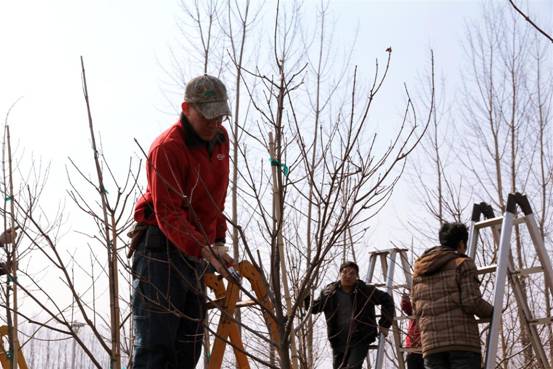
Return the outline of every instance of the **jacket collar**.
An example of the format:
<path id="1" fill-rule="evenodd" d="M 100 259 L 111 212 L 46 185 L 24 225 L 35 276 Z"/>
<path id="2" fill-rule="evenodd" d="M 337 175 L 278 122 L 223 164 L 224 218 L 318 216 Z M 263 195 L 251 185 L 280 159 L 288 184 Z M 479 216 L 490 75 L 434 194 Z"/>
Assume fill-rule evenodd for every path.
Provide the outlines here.
<path id="1" fill-rule="evenodd" d="M 414 266 L 413 277 L 415 277 L 427 275 L 427 276 L 435 274 L 447 268 L 451 261 L 458 258 L 466 258 L 466 255 L 448 247 L 442 246 L 438 246 L 426 250 L 417 260 Z"/>
<path id="2" fill-rule="evenodd" d="M 209 141 L 203 140 L 195 131 L 188 121 L 185 115 L 181 113 L 180 121 L 183 128 L 183 137 L 186 145 L 190 148 L 199 147 L 203 146 L 207 147 L 209 152 L 217 145 L 225 142 L 225 135 L 221 132 L 217 133 L 213 139 Z"/>
<path id="3" fill-rule="evenodd" d="M 330 284 L 326 287 L 327 292 L 329 295 L 334 294 L 340 287 L 341 289 L 340 281 L 337 281 Z M 358 279 L 351 293 L 354 294 L 363 289 L 366 285 L 361 279 Z"/>

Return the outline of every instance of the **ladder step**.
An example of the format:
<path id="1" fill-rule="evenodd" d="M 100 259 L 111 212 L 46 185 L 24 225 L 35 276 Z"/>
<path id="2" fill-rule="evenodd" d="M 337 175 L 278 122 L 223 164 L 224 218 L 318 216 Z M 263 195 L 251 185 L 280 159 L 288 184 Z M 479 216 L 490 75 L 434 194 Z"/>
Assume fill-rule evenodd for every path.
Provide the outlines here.
<path id="1" fill-rule="evenodd" d="M 406 248 L 389 248 L 391 249 L 377 250 L 369 252 L 369 255 L 383 255 L 388 254 L 392 252 L 399 252 L 397 253 L 405 252 L 409 252 L 410 250 Z"/>
<path id="2" fill-rule="evenodd" d="M 532 274 L 541 273 L 543 272 L 543 267 L 530 267 L 532 268 L 528 268 L 520 270 L 521 271 L 516 271 L 516 273 L 521 275 L 523 276 L 527 276 Z"/>
<path id="3" fill-rule="evenodd" d="M 401 316 L 397 316 L 393 318 L 397 321 L 408 320 L 416 319 L 415 318 L 415 316 L 407 316 L 403 315 Z"/>
<path id="4" fill-rule="evenodd" d="M 225 299 L 224 297 L 220 297 L 222 298 L 215 299 L 211 301 L 208 301 L 206 305 L 208 310 L 209 309 L 210 309 L 222 307 L 222 305 Z"/>
<path id="5" fill-rule="evenodd" d="M 493 218 L 489 219 L 487 219 L 478 222 L 474 224 L 475 229 L 481 229 L 499 225 L 503 222 L 503 216 Z M 518 216 L 517 218 L 513 219 L 513 224 L 519 224 L 524 222 L 526 218 L 526 216 Z"/>
<path id="6" fill-rule="evenodd" d="M 497 268 L 497 264 L 492 264 L 490 265 L 489 265 L 477 268 L 477 273 L 480 274 L 485 274 L 495 272 Z"/>
<path id="7" fill-rule="evenodd" d="M 529 324 L 536 325 L 544 324 L 548 324 L 553 322 L 553 317 L 545 317 L 543 318 L 539 318 L 529 321 Z"/>
<path id="8" fill-rule="evenodd" d="M 524 268 L 526 269 L 516 270 L 511 273 L 512 274 L 520 275 L 524 276 L 528 276 L 532 274 L 542 273 L 543 272 L 543 268 L 538 266 L 539 267 Z M 485 274 L 493 272 L 495 272 L 497 268 L 497 264 L 494 264 L 486 266 L 480 267 L 477 269 L 478 274 Z"/>
<path id="9" fill-rule="evenodd" d="M 503 216 L 499 216 L 499 217 L 492 218 L 477 222 L 474 225 L 475 229 L 480 229 L 489 227 L 499 225 L 501 224 L 503 220 Z"/>
<path id="10" fill-rule="evenodd" d="M 491 322 L 491 318 L 477 318 L 476 320 L 477 324 L 486 324 Z"/>
<path id="11" fill-rule="evenodd" d="M 410 287 L 406 284 L 396 284 L 392 286 L 392 289 L 408 288 Z M 378 287 L 385 287 L 387 286 L 386 283 L 376 283 L 371 285 Z"/>
<path id="12" fill-rule="evenodd" d="M 414 353 L 422 353 L 420 347 L 418 348 L 410 348 L 402 347 L 399 349 L 401 352 Z"/>
<path id="13" fill-rule="evenodd" d="M 224 308 L 223 304 L 225 299 L 225 297 L 220 298 L 207 302 L 207 309 L 220 308 Z M 241 301 L 236 302 L 236 308 L 239 308 L 251 306 L 258 304 L 255 301 L 251 300 L 245 300 Z"/>

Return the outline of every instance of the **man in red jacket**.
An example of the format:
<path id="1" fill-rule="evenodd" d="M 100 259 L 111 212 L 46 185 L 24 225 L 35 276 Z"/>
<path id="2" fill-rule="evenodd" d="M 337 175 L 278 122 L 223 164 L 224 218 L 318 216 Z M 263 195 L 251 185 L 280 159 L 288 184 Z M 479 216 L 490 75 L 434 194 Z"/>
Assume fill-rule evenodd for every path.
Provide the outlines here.
<path id="1" fill-rule="evenodd" d="M 234 262 L 224 250 L 225 235 L 227 228 L 223 212 L 229 175 L 229 139 L 222 122 L 230 113 L 226 88 L 218 78 L 206 74 L 190 80 L 187 85 L 180 120 L 160 135 L 151 146 L 147 161 L 147 187 L 145 192 L 138 200 L 135 207 L 135 220 L 144 230 L 133 256 L 133 289 L 132 304 L 135 334 L 134 369 L 190 369 L 195 367 L 200 357 L 205 313 L 205 302 L 203 276 L 208 262 L 226 278 Z"/>

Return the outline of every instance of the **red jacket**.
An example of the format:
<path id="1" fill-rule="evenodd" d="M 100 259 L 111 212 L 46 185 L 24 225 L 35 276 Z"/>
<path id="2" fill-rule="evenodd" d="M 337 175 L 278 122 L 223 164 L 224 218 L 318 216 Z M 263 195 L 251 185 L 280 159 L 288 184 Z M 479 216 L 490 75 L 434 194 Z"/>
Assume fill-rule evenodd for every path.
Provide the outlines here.
<path id="1" fill-rule="evenodd" d="M 201 140 L 183 116 L 181 120 L 161 134 L 153 143 L 150 149 L 146 166 L 147 174 L 147 191 L 137 200 L 134 217 L 137 222 L 158 226 L 166 237 L 184 253 L 191 256 L 200 257 L 201 247 L 219 240 L 224 240 L 227 228 L 225 218 L 223 213 L 229 174 L 229 143 L 227 131 L 221 125 L 219 134 L 209 142 Z"/>
<path id="2" fill-rule="evenodd" d="M 405 342 L 405 348 L 416 348 L 420 347 L 420 333 L 415 319 L 409 319 L 408 326 L 408 330 Z M 405 313 L 409 316 L 413 314 L 412 305 L 409 298 L 401 298 L 401 307 L 404 313 Z"/>

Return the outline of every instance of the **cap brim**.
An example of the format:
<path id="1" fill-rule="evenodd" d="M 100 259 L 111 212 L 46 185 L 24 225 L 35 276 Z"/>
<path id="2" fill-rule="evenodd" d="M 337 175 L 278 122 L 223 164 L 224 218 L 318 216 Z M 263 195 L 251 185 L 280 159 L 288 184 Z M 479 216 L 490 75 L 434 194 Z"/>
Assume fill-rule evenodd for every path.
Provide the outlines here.
<path id="1" fill-rule="evenodd" d="M 227 101 L 220 101 L 216 102 L 212 102 L 202 103 L 195 104 L 195 105 L 203 116 L 207 119 L 212 119 L 223 116 L 230 116 L 231 112 Z"/>

